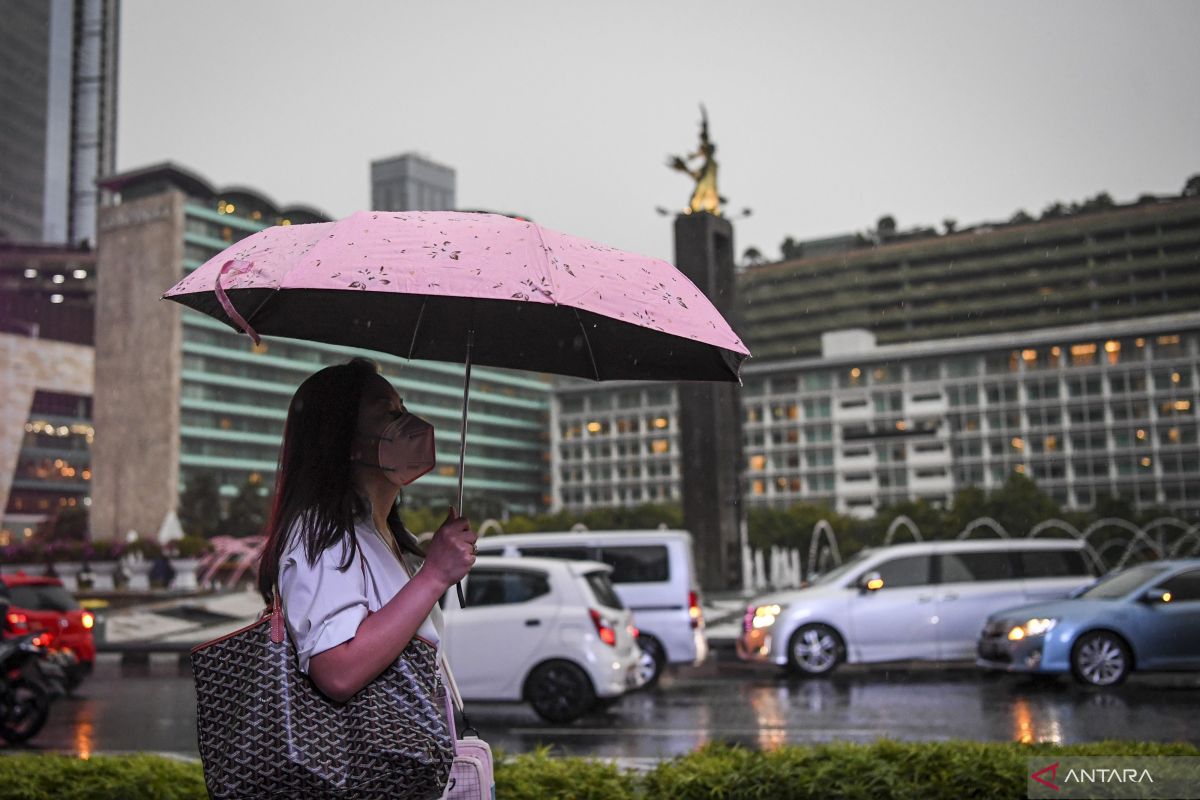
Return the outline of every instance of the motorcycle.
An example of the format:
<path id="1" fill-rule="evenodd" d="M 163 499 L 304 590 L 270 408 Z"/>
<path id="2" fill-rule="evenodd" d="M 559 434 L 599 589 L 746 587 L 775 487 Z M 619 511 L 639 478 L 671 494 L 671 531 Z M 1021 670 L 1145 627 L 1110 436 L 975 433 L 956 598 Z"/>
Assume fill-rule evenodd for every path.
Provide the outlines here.
<path id="1" fill-rule="evenodd" d="M 12 743 L 27 741 L 39 732 L 47 720 L 51 703 L 65 694 L 66 675 L 59 663 L 46 659 L 46 651 L 38 634 L 31 633 L 16 638 L 0 640 L 0 738 Z"/>

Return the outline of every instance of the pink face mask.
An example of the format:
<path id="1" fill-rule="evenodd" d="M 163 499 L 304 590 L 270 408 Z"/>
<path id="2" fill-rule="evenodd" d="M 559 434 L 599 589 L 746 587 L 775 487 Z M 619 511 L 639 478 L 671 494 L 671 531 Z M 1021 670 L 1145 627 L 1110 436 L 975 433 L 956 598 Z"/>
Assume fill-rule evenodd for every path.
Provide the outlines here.
<path id="1" fill-rule="evenodd" d="M 378 467 L 383 470 L 390 481 L 399 486 L 405 486 L 433 469 L 436 464 L 434 426 L 413 414 L 406 412 L 389 424 L 379 436 L 378 453 Z"/>

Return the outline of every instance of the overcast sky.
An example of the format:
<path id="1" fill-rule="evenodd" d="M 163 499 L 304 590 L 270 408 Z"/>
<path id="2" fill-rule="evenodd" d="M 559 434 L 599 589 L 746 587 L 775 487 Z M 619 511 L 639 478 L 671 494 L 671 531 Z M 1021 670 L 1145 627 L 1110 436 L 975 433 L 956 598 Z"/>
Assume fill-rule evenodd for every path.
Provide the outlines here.
<path id="1" fill-rule="evenodd" d="M 1200 3 L 1194 2 L 676 2 L 260 2 L 123 0 L 120 54 L 118 165 L 123 170 L 172 159 L 220 185 L 247 184 L 283 204 L 303 203 L 338 217 L 369 206 L 369 160 L 414 150 L 457 169 L 459 206 L 521 212 L 550 227 L 659 257 L 672 257 L 671 222 L 655 213 L 655 206 L 682 207 L 690 195 L 690 179 L 664 168 L 665 157 L 695 148 L 700 101 L 708 107 L 724 196 L 754 214 L 736 224 L 736 250 L 752 245 L 775 257 L 783 237 L 810 238 L 865 229 L 889 212 L 902 227 L 1006 219 L 1019 208 L 1035 214 L 1053 200 L 1079 200 L 1103 190 L 1124 202 L 1144 193 L 1178 193 L 1187 177 L 1200 171 Z"/>

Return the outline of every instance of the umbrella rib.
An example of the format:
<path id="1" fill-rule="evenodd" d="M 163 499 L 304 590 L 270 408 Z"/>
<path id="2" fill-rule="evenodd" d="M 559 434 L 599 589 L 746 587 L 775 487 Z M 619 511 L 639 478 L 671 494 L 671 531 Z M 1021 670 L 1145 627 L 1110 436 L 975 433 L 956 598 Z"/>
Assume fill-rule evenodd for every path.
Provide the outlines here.
<path id="1" fill-rule="evenodd" d="M 557 292 L 557 287 L 552 274 L 548 247 L 545 243 L 541 228 L 537 223 L 529 222 L 537 236 L 542 249 L 543 264 L 545 275 L 550 284 L 551 290 L 550 299 L 556 307 L 559 304 Z"/>
<path id="2" fill-rule="evenodd" d="M 591 363 L 596 382 L 601 380 L 595 360 L 594 355 L 586 329 L 577 309 L 572 308 L 580 327 Z"/>
<path id="3" fill-rule="evenodd" d="M 427 301 L 427 296 L 423 297 L 422 304 L 419 311 L 417 320 L 414 326 L 412 341 L 411 340 L 408 358 L 412 360 L 417 340 L 417 336 Z"/>

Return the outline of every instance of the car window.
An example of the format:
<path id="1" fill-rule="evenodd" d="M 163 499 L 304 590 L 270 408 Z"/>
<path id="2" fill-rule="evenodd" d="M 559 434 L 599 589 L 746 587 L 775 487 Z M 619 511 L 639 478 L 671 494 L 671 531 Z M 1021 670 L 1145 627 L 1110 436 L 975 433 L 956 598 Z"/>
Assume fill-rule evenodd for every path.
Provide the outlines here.
<path id="1" fill-rule="evenodd" d="M 812 579 L 811 584 L 816 585 L 832 582 L 858 567 L 861 563 L 874 554 L 874 551 L 870 549 L 861 551 L 850 558 L 850 559 L 827 572 L 819 574 Z"/>
<path id="2" fill-rule="evenodd" d="M 1178 574 L 1156 585 L 1161 587 L 1166 591 L 1170 593 L 1172 598 L 1171 602 L 1193 601 L 1200 600 L 1200 570 L 1190 570 Z"/>
<path id="3" fill-rule="evenodd" d="M 1018 555 L 1023 577 L 1028 578 L 1044 578 L 1078 576 L 1087 576 L 1092 574 L 1081 550 L 1029 550 L 1019 552 Z"/>
<path id="4" fill-rule="evenodd" d="M 624 609 L 624 605 L 614 589 L 608 573 L 603 571 L 595 571 L 588 573 L 584 576 L 589 587 L 597 602 L 606 607 L 616 609 Z"/>
<path id="5" fill-rule="evenodd" d="M 580 546 L 534 546 L 520 548 L 520 552 L 523 556 L 554 558 L 573 560 L 592 560 L 593 557 L 587 548 Z"/>
<path id="6" fill-rule="evenodd" d="M 1105 600 L 1122 598 L 1156 576 L 1167 571 L 1168 567 L 1154 564 L 1146 564 L 1131 568 L 1106 576 L 1085 592 L 1078 596 L 1082 599 Z"/>
<path id="7" fill-rule="evenodd" d="M 882 590 L 925 585 L 930 583 L 932 558 L 928 555 L 901 557 L 884 562 L 870 571 L 878 572 L 883 580 Z"/>
<path id="8" fill-rule="evenodd" d="M 940 556 L 941 583 L 995 581 L 1012 580 L 1015 576 L 1014 563 L 1009 553 L 1002 551 L 988 551 L 984 552 L 969 552 L 945 553 Z"/>
<path id="9" fill-rule="evenodd" d="M 477 569 L 472 571 L 467 582 L 466 596 L 467 608 L 481 606 L 523 603 L 550 592 L 548 578 L 544 573 L 521 570 L 503 570 Z"/>
<path id="10" fill-rule="evenodd" d="M 53 611 L 60 612 L 73 610 L 81 608 L 75 598 L 64 587 L 52 585 L 21 585 L 10 587 L 11 599 L 11 604 L 16 607 L 36 611 Z"/>
<path id="11" fill-rule="evenodd" d="M 597 559 L 613 567 L 611 579 L 612 583 L 655 582 L 668 581 L 670 576 L 668 551 L 666 546 L 623 546 L 619 547 L 604 547 L 599 550 Z"/>

